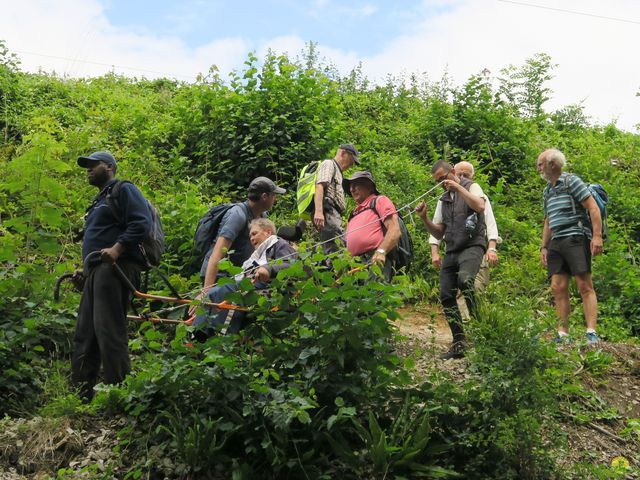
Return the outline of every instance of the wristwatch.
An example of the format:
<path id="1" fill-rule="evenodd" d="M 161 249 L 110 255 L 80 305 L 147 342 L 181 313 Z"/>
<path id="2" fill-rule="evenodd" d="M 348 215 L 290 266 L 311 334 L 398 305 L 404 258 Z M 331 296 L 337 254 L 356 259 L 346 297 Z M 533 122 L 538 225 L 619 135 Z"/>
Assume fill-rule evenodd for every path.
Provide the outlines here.
<path id="1" fill-rule="evenodd" d="M 489 250 L 487 251 L 492 252 L 497 254 L 497 249 L 492 247 L 487 249 Z"/>
<path id="2" fill-rule="evenodd" d="M 384 249 L 380 248 L 379 248 L 377 249 L 376 249 L 375 253 L 382 254 L 382 255 L 386 255 L 386 251 Z"/>

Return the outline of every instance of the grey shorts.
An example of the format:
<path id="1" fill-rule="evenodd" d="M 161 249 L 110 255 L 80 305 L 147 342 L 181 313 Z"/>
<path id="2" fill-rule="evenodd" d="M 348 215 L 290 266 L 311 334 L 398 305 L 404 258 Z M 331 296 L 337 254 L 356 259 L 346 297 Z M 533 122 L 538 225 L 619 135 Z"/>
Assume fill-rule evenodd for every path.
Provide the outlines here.
<path id="1" fill-rule="evenodd" d="M 579 274 L 591 272 L 591 260 L 590 239 L 583 235 L 563 237 L 551 240 L 548 246 L 547 261 L 548 276 L 549 278 L 555 274 L 567 274 L 574 276 Z"/>

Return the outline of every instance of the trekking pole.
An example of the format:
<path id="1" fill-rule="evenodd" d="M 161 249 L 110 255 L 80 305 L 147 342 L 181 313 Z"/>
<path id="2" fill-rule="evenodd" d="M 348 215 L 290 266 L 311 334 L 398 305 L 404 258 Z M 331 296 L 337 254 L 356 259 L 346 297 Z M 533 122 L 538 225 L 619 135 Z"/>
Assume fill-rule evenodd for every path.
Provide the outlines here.
<path id="1" fill-rule="evenodd" d="M 127 320 L 130 320 L 143 322 L 148 321 L 152 323 L 157 323 L 161 324 L 165 323 L 172 324 L 183 324 L 190 325 L 193 319 L 183 320 L 167 319 L 156 317 L 149 317 L 141 315 L 139 316 L 131 315 L 127 315 Z"/>

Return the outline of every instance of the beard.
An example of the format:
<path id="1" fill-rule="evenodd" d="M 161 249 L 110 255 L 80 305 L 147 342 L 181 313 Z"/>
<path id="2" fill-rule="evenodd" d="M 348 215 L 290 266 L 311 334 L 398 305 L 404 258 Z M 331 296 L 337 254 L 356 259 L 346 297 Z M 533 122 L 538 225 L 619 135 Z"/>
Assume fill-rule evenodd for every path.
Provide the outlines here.
<path id="1" fill-rule="evenodd" d="M 109 174 L 105 171 L 103 172 L 94 174 L 93 176 L 88 177 L 88 183 L 93 186 L 98 186 L 98 187 L 107 183 L 109 179 Z"/>

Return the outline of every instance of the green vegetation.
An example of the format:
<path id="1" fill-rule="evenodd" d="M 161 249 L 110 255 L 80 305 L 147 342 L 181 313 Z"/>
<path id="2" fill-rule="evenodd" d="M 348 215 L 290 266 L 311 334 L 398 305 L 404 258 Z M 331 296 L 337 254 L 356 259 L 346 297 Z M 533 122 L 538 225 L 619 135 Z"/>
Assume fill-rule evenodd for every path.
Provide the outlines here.
<path id="1" fill-rule="evenodd" d="M 580 425 L 621 420 L 581 383 L 582 375 L 603 379 L 614 361 L 606 352 L 584 351 L 579 344 L 559 352 L 543 339 L 555 323 L 544 271 L 539 263 L 542 182 L 534 169 L 537 153 L 551 145 L 566 152 L 570 169 L 588 181 L 602 182 L 610 193 L 610 238 L 605 255 L 594 260 L 595 284 L 600 303 L 600 335 L 609 341 L 636 342 L 640 331 L 640 218 L 637 214 L 637 193 L 640 188 L 640 136 L 616 129 L 615 125 L 591 126 L 579 104 L 548 113 L 544 109 L 554 65 L 543 53 L 502 71 L 495 80 L 478 74 L 462 85 L 416 77 L 388 79 L 383 85 L 372 85 L 357 68 L 345 78 L 318 60 L 312 45 L 300 60 L 270 55 L 261 60 L 250 54 L 244 68 L 224 80 L 214 69 L 195 84 L 108 76 L 92 79 L 70 79 L 21 72 L 17 59 L 0 44 L 0 296 L 0 413 L 14 417 L 79 418 L 88 423 L 107 418 L 123 419 L 117 448 L 118 460 L 99 475 L 132 478 L 159 476 L 201 478 L 509 478 L 625 478 L 625 465 L 563 465 L 554 455 L 567 444 L 558 422 Z M 332 156 L 338 143 L 353 142 L 363 153 L 363 164 L 374 172 L 380 189 L 402 207 L 433 187 L 428 168 L 436 158 L 472 161 L 477 177 L 490 196 L 504 241 L 483 308 L 483 321 L 470 327 L 473 348 L 462 380 L 434 365 L 417 371 L 418 355 L 398 356 L 399 339 L 393 323 L 403 302 L 437 302 L 437 273 L 430 266 L 426 233 L 406 219 L 414 239 L 416 257 L 412 277 L 398 279 L 402 289 L 369 281 L 367 272 L 348 273 L 356 264 L 347 257 L 335 259 L 336 273 L 311 267 L 317 256 L 303 249 L 302 260 L 273 281 L 277 294 L 265 299 L 246 284 L 236 300 L 251 305 L 258 320 L 248 332 L 251 342 L 239 342 L 237 337 L 217 337 L 189 347 L 187 327 L 161 327 L 147 323 L 131 326 L 133 373 L 121 387 L 103 387 L 91 405 L 82 405 L 66 383 L 78 296 L 67 290 L 58 304 L 51 299 L 56 277 L 80 265 L 80 250 L 76 238 L 85 208 L 95 193 L 75 163 L 79 155 L 108 148 L 119 160 L 119 177 L 132 180 L 159 209 L 169 244 L 161 268 L 183 292 L 195 288 L 199 279 L 185 277 L 196 222 L 212 203 L 239 198 L 252 177 L 265 174 L 290 188 L 272 212 L 278 223 L 294 220 L 294 182 L 300 169 L 312 160 Z M 621 436 L 639 443 L 637 419 L 629 419 Z M 583 331 L 580 306 L 572 317 L 577 338 Z M 76 478 L 69 465 L 58 465 L 58 478 Z M 98 478 L 98 467 L 86 466 L 77 472 Z M 426 197 L 432 210 L 437 194 Z M 151 289 L 164 288 L 151 277 Z"/>

